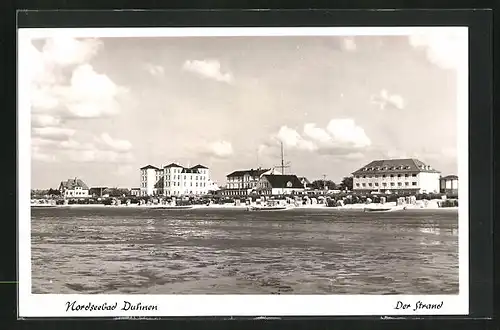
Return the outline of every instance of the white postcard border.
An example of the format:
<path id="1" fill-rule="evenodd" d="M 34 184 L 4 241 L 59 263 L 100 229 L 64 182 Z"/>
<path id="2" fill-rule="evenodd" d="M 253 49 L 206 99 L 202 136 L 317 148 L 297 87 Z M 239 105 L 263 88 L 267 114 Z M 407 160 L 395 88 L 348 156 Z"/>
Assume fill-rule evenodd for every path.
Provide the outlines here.
<path id="1" fill-rule="evenodd" d="M 105 295 L 31 294 L 31 213 L 30 204 L 31 170 L 30 65 L 23 56 L 24 40 L 60 36 L 83 37 L 187 37 L 199 36 L 341 36 L 408 35 L 432 31 L 451 32 L 461 36 L 468 46 L 468 27 L 361 27 L 339 28 L 327 27 L 307 28 L 98 28 L 60 29 L 18 29 L 18 213 L 18 263 L 19 267 L 18 286 L 18 317 L 84 317 L 173 316 L 349 316 L 371 315 L 376 316 L 395 315 L 468 315 L 469 309 L 468 204 L 459 203 L 459 295 L 453 295 L 268 295 Z M 465 51 L 462 58 L 457 80 L 458 90 L 458 140 L 457 147 L 460 183 L 459 188 L 460 202 L 468 201 L 468 56 Z M 117 304 L 116 310 L 94 310 L 66 311 L 68 302 L 84 305 L 93 304 L 97 306 L 105 303 L 109 306 Z M 429 304 L 442 304 L 442 308 L 435 310 L 394 309 L 398 301 L 414 305 L 419 301 Z M 140 302 L 143 306 L 156 305 L 158 310 L 120 310 L 125 300 L 134 305 Z"/>

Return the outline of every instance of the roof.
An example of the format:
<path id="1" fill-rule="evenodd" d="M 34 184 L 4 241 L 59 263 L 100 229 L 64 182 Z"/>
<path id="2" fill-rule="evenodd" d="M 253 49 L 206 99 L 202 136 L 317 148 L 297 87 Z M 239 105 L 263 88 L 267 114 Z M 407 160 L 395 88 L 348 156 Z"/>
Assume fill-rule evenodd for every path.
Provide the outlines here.
<path id="1" fill-rule="evenodd" d="M 299 177 L 299 180 L 304 183 L 308 184 L 312 183 L 305 177 Z"/>
<path id="2" fill-rule="evenodd" d="M 141 170 L 148 169 L 154 169 L 159 170 L 159 168 L 152 165 L 147 165 L 145 166 L 140 168 Z"/>
<path id="3" fill-rule="evenodd" d="M 197 165 L 191 168 L 194 169 L 207 169 L 209 168 L 200 164 Z"/>
<path id="4" fill-rule="evenodd" d="M 68 179 L 67 181 L 63 181 L 60 183 L 60 187 L 71 190 L 76 189 L 74 188 L 79 187 L 85 190 L 87 190 L 90 188 L 80 179 L 74 178 L 76 179 Z"/>
<path id="5" fill-rule="evenodd" d="M 264 175 L 263 178 L 265 178 L 270 184 L 272 188 L 293 188 L 297 189 L 298 188 L 304 188 L 304 186 L 296 175 Z"/>
<path id="6" fill-rule="evenodd" d="M 183 168 L 183 166 L 181 166 L 175 163 L 171 163 L 171 164 L 164 166 L 164 168 L 176 167 Z"/>
<path id="7" fill-rule="evenodd" d="M 417 172 L 440 173 L 428 165 L 417 159 L 409 159 L 398 159 L 376 160 L 373 161 L 354 172 L 351 174 L 369 174 L 407 172 Z"/>
<path id="8" fill-rule="evenodd" d="M 241 170 L 235 171 L 227 175 L 227 177 L 241 177 L 247 174 L 253 177 L 258 177 L 260 176 L 264 173 L 270 170 L 271 169 L 263 169 L 259 168 L 257 169 Z"/>
<path id="9" fill-rule="evenodd" d="M 458 176 L 456 175 L 449 175 L 447 176 L 441 177 L 441 179 L 450 180 L 458 180 Z"/>

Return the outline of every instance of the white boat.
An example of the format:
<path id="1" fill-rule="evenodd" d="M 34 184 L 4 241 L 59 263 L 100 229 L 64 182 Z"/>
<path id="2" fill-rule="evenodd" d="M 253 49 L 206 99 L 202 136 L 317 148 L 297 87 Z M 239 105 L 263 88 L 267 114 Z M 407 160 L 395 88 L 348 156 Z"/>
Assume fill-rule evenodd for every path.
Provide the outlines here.
<path id="1" fill-rule="evenodd" d="M 293 205 L 289 205 L 271 204 L 267 204 L 269 205 L 264 205 L 250 206 L 246 209 L 249 211 L 277 211 L 286 210 L 290 209 L 294 207 Z"/>

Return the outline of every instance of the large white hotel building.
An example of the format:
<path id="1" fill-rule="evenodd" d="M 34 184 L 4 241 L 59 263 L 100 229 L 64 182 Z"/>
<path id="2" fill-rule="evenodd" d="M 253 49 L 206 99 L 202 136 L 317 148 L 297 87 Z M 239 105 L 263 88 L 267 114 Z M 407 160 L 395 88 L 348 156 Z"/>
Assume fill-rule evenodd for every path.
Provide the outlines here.
<path id="1" fill-rule="evenodd" d="M 152 165 L 148 165 L 140 168 L 140 182 L 141 180 L 140 193 L 141 196 L 171 196 L 194 195 L 202 195 L 206 194 L 211 190 L 217 190 L 216 186 L 210 179 L 209 169 L 202 165 L 197 165 L 193 167 L 185 167 L 172 163 L 161 168 Z"/>
<path id="2" fill-rule="evenodd" d="M 353 175 L 353 190 L 357 192 L 368 193 L 373 192 L 416 193 L 438 193 L 440 190 L 440 172 L 434 169 L 430 166 L 417 159 L 390 159 L 388 160 L 375 160 L 352 173 Z"/>

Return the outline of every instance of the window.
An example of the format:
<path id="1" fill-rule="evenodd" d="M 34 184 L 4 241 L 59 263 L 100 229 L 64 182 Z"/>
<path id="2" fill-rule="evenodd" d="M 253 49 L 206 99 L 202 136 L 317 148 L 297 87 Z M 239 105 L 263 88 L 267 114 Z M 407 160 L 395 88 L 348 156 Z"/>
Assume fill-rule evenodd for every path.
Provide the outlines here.
<path id="1" fill-rule="evenodd" d="M 379 183 L 377 182 L 375 182 L 375 186 L 379 186 Z"/>
<path id="2" fill-rule="evenodd" d="M 359 187 L 361 185 L 358 183 L 356 183 L 356 186 Z"/>
<path id="3" fill-rule="evenodd" d="M 193 186 L 193 182 L 190 182 L 190 186 L 192 187 Z"/>
<path id="4" fill-rule="evenodd" d="M 412 182 L 412 186 L 416 186 L 417 184 L 417 182 Z"/>
<path id="5" fill-rule="evenodd" d="M 401 176 L 401 174 L 398 174 L 397 177 L 400 178 Z"/>
<path id="6" fill-rule="evenodd" d="M 387 176 L 385 174 L 381 176 L 384 178 Z"/>
<path id="7" fill-rule="evenodd" d="M 408 177 L 410 176 L 407 174 L 405 174 L 406 179 Z"/>
<path id="8" fill-rule="evenodd" d="M 357 174 L 356 178 L 360 178 L 359 174 L 358 176 Z"/>
<path id="9" fill-rule="evenodd" d="M 388 185 L 386 184 L 388 183 L 384 182 L 381 184 L 385 187 Z"/>
<path id="10" fill-rule="evenodd" d="M 378 178 L 380 176 L 376 175 L 375 174 L 375 178 Z"/>
<path id="11" fill-rule="evenodd" d="M 367 185 L 371 187 L 372 185 L 372 183 L 370 183 Z"/>
<path id="12" fill-rule="evenodd" d="M 184 180 L 186 180 L 186 175 L 184 175 Z"/>
<path id="13" fill-rule="evenodd" d="M 198 182 L 196 182 L 196 187 L 198 187 Z"/>
<path id="14" fill-rule="evenodd" d="M 408 186 L 409 186 L 409 182 L 405 182 L 405 185 Z"/>
<path id="15" fill-rule="evenodd" d="M 412 174 L 412 177 L 416 177 L 417 175 L 416 174 Z"/>
<path id="16" fill-rule="evenodd" d="M 364 175 L 363 178 L 366 178 L 366 175 Z"/>
<path id="17" fill-rule="evenodd" d="M 393 178 L 394 176 L 395 175 L 391 174 L 390 177 Z"/>
<path id="18" fill-rule="evenodd" d="M 402 183 L 400 182 L 398 182 L 398 186 L 402 186 Z"/>
<path id="19" fill-rule="evenodd" d="M 362 183 L 362 186 L 365 187 L 366 185 L 366 183 Z"/>
<path id="20" fill-rule="evenodd" d="M 393 182 L 391 182 L 391 186 L 394 186 L 396 184 Z"/>

